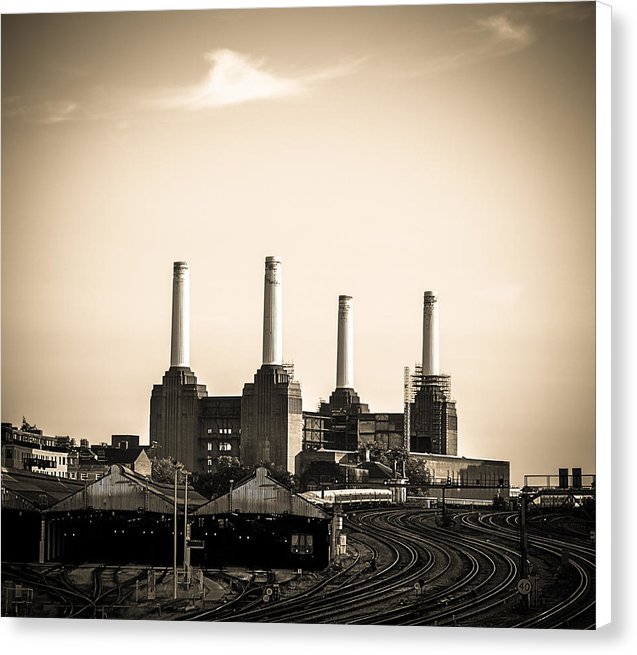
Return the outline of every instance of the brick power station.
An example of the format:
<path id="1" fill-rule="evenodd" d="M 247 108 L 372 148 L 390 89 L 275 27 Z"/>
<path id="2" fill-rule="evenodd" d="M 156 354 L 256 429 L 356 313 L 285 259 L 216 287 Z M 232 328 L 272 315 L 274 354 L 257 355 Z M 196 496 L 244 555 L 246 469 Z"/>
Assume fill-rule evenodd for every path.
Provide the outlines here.
<path id="1" fill-rule="evenodd" d="M 458 457 L 458 429 L 456 404 L 451 394 L 451 377 L 440 372 L 439 343 L 439 317 L 437 295 L 429 290 L 424 293 L 422 365 L 412 373 L 406 370 L 404 412 L 370 412 L 368 405 L 361 401 L 354 387 L 353 345 L 353 298 L 345 295 L 339 297 L 336 387 L 327 402 L 322 402 L 317 412 L 303 411 L 301 389 L 291 367 L 284 364 L 282 356 L 282 292 L 281 261 L 276 257 L 266 257 L 265 264 L 262 362 L 251 382 L 246 383 L 240 396 L 210 396 L 190 367 L 189 344 L 189 270 L 186 262 L 174 262 L 170 367 L 165 373 L 161 383 L 153 387 L 150 404 L 150 439 L 159 445 L 161 456 L 177 459 L 193 472 L 209 472 L 220 455 L 236 455 L 245 466 L 266 463 L 282 466 L 307 482 L 317 465 L 351 465 L 371 442 L 384 449 L 400 448 L 426 460 L 434 475 L 464 476 L 473 479 L 508 476 L 509 462 Z"/>

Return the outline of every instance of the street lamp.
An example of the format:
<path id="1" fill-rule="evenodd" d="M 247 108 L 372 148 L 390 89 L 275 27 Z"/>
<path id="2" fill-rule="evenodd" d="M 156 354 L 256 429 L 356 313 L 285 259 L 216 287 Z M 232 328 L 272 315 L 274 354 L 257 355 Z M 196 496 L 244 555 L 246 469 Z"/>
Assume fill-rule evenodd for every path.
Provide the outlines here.
<path id="1" fill-rule="evenodd" d="M 173 546 L 173 596 L 176 601 L 177 597 L 177 532 L 178 510 L 177 500 L 178 482 L 178 473 L 184 466 L 175 460 L 173 460 L 174 470 L 174 523 Z"/>
<path id="2" fill-rule="evenodd" d="M 190 568 L 190 562 L 188 542 L 188 478 L 189 472 L 184 469 L 184 474 L 185 478 L 184 485 L 184 543 L 183 559 L 184 573 L 184 580 L 187 586 L 190 580 L 189 570 Z"/>

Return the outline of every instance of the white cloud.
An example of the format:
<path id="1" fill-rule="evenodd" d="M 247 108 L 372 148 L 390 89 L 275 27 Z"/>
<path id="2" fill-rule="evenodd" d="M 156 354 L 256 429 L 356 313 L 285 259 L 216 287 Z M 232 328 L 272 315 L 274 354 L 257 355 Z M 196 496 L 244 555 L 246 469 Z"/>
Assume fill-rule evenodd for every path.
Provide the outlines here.
<path id="1" fill-rule="evenodd" d="M 211 66 L 206 76 L 199 84 L 165 93 L 154 102 L 156 106 L 167 109 L 176 108 L 184 108 L 195 110 L 238 104 L 256 100 L 280 98 L 302 94 L 314 83 L 350 74 L 356 69 L 360 61 L 323 70 L 296 78 L 280 76 L 268 70 L 265 62 L 228 49 L 221 49 L 205 55 Z"/>
<path id="2" fill-rule="evenodd" d="M 166 90 L 156 91 L 149 96 L 143 96 L 134 91 L 111 88 L 94 87 L 85 91 L 81 102 L 64 99 L 51 101 L 31 100 L 14 96 L 3 99 L 3 118 L 14 118 L 28 122 L 52 125 L 70 121 L 114 121 L 118 129 L 127 129 L 130 119 L 150 112 L 171 109 L 199 110 L 239 104 L 252 101 L 296 96 L 308 92 L 316 85 L 329 80 L 353 74 L 364 59 L 358 60 L 313 71 L 294 77 L 281 76 L 268 69 L 266 62 L 228 49 L 219 49 L 204 55 L 211 66 L 206 75 L 198 84 Z"/>

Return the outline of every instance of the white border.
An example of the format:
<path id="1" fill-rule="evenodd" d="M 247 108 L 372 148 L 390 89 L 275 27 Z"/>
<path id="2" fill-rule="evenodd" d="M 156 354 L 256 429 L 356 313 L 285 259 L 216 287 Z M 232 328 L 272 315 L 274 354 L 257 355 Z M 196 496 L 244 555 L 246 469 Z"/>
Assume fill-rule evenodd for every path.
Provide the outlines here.
<path id="1" fill-rule="evenodd" d="M 622 569 L 627 574 L 616 580 L 615 592 L 622 586 L 621 602 L 617 609 L 624 620 L 610 632 L 600 631 L 599 637 L 562 631 L 529 632 L 462 629 L 397 629 L 330 626 L 272 626 L 225 624 L 170 625 L 144 622 L 37 621 L 2 619 L 0 623 L 1 641 L 6 652 L 32 648 L 52 653 L 65 652 L 82 646 L 94 653 L 112 653 L 116 647 L 151 649 L 155 652 L 183 652 L 211 648 L 241 653 L 244 647 L 265 654 L 283 649 L 302 654 L 347 650 L 356 653 L 372 648 L 376 651 L 410 646 L 418 650 L 451 645 L 473 653 L 491 653 L 495 648 L 517 654 L 536 653 L 538 647 L 546 652 L 577 653 L 600 652 L 626 652 L 637 631 L 633 615 L 635 591 L 627 588 L 634 575 L 627 568 L 634 570 L 634 543 L 624 539 L 614 541 L 622 562 L 613 567 L 617 576 Z M 611 265 L 610 96 L 610 23 L 597 31 L 597 108 L 596 289 L 597 363 L 596 465 L 598 480 L 598 626 L 610 621 L 611 539 L 610 501 L 611 353 Z M 187 0 L 181 5 L 171 0 L 0 0 L 0 12 L 11 13 L 257 7 L 411 4 L 439 4 L 415 0 L 291 1 Z M 633 42 L 637 42 L 637 3 L 632 0 L 611 0 L 616 9 L 617 47 L 623 60 L 617 74 L 621 79 L 614 92 L 626 105 L 637 110 L 634 96 L 635 72 L 637 64 Z M 620 238 L 635 236 L 630 224 L 631 216 L 621 217 L 614 224 L 620 246 L 615 253 L 621 300 L 629 303 L 634 267 L 629 260 L 629 247 Z M 630 327 L 637 328 L 632 304 L 620 312 L 630 325 L 619 347 L 630 362 L 617 361 L 621 381 L 630 383 L 616 392 L 627 402 L 634 401 L 634 386 L 628 378 L 628 370 L 637 363 L 632 355 Z M 614 426 L 623 433 L 621 442 L 614 446 L 622 474 L 630 472 L 631 455 L 635 453 L 629 408 L 621 408 Z M 628 152 L 636 145 L 628 109 L 614 110 L 622 119 L 622 140 L 615 142 L 615 160 L 627 167 L 635 158 Z M 625 216 L 634 207 L 634 171 L 626 170 L 614 180 L 624 180 L 624 187 L 615 191 L 615 209 Z M 610 7 L 599 4 L 598 18 L 604 12 L 610 16 Z M 478 0 L 453 1 L 448 4 L 476 4 Z M 614 304 L 615 317 L 625 303 Z M 626 482 L 620 490 L 625 493 L 631 490 Z M 622 527 L 622 537 L 628 536 Z"/>
<path id="2" fill-rule="evenodd" d="M 597 1 L 596 6 L 596 297 L 596 464 L 597 508 L 596 531 L 597 543 L 596 578 L 597 606 L 596 610 L 598 627 L 608 624 L 611 619 L 611 507 L 610 503 L 611 475 L 611 302 L 612 295 L 611 280 L 611 27 L 612 7 Z"/>

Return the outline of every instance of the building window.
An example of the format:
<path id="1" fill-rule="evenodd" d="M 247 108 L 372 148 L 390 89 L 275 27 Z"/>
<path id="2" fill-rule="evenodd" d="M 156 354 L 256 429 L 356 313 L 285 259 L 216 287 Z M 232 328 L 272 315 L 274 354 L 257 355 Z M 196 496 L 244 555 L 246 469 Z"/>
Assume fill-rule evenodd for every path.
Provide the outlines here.
<path id="1" fill-rule="evenodd" d="M 208 467 L 211 467 L 213 464 L 213 462 L 212 458 L 208 458 L 207 463 Z"/>
<path id="2" fill-rule="evenodd" d="M 208 428 L 207 430 L 207 434 L 212 434 L 213 431 L 212 428 Z"/>
<path id="3" fill-rule="evenodd" d="M 80 475 L 80 479 L 85 480 L 89 479 L 88 478 L 88 474 L 86 473 L 81 473 Z"/>
<path id="4" fill-rule="evenodd" d="M 219 451 L 222 452 L 227 452 L 232 450 L 232 446 L 231 443 L 227 442 L 220 442 L 219 445 Z"/>
<path id="5" fill-rule="evenodd" d="M 213 443 L 211 442 L 207 442 L 207 449 L 208 451 L 212 451 L 213 449 Z"/>

